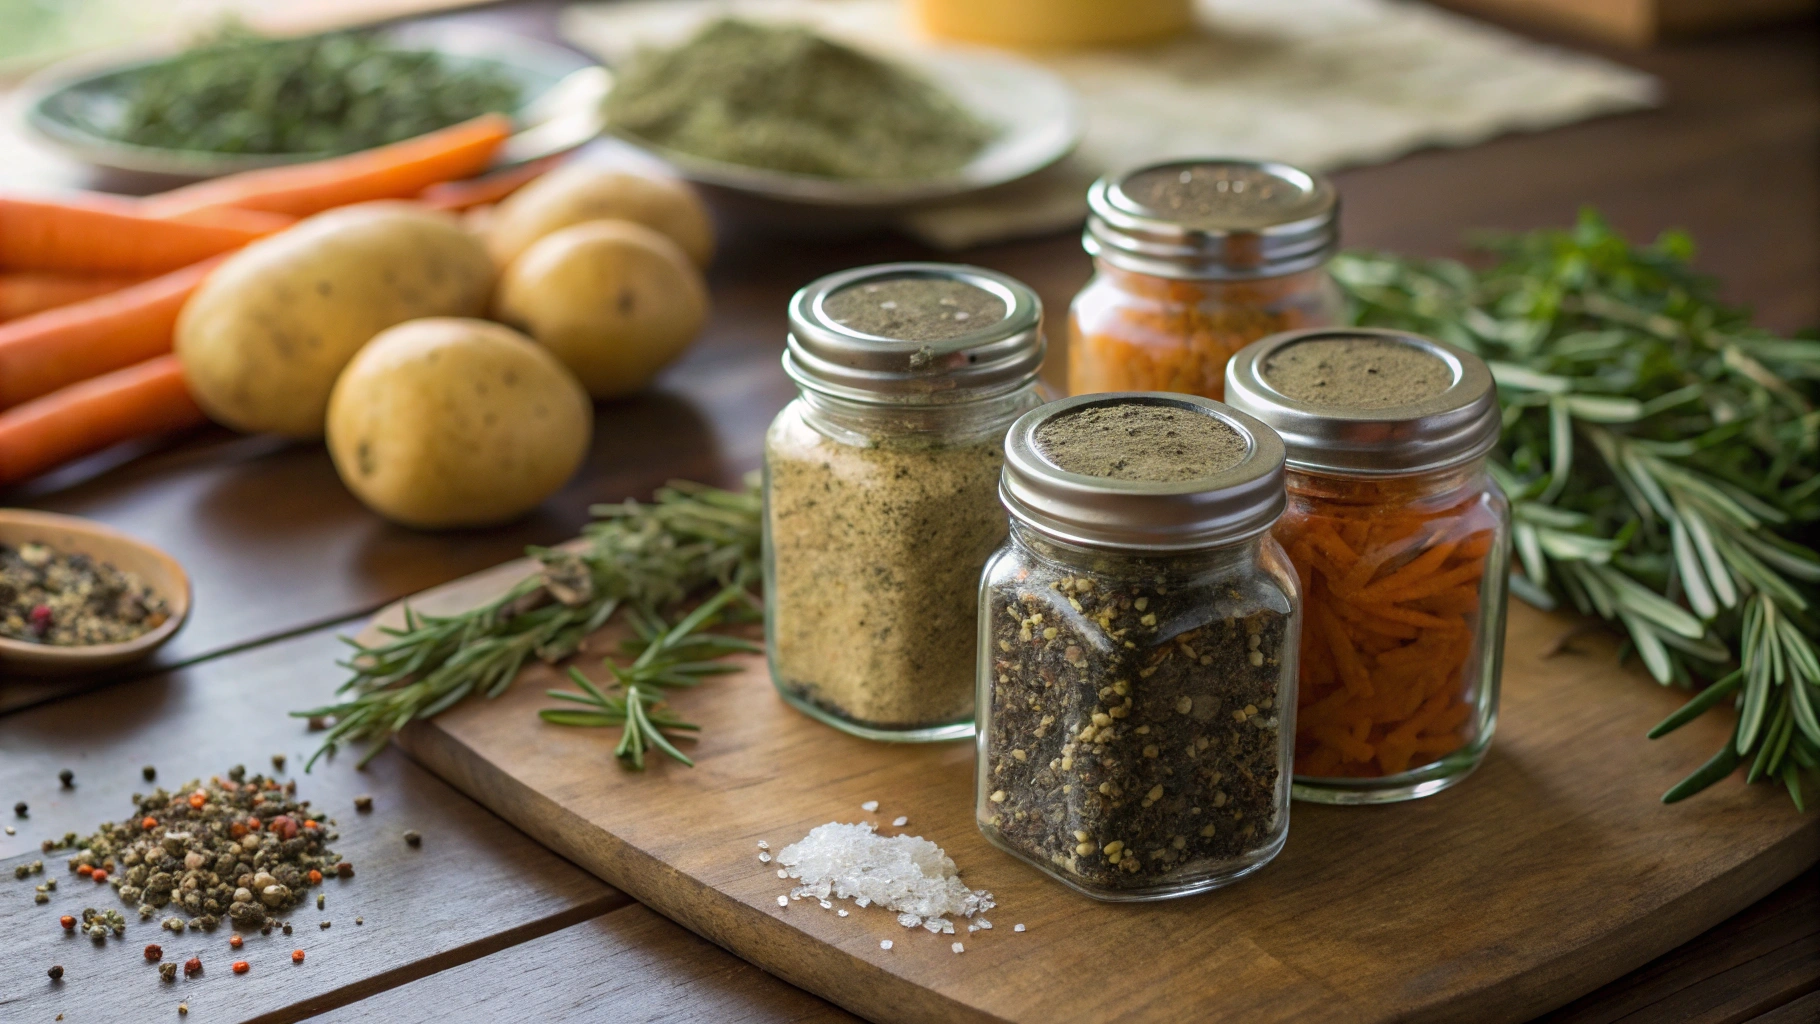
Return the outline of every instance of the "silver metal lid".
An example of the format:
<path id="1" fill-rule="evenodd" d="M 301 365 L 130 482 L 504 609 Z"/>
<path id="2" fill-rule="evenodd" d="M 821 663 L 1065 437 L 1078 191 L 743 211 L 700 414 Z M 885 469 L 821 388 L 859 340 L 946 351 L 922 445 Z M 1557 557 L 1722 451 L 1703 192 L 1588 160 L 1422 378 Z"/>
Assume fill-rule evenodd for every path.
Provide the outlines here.
<path id="1" fill-rule="evenodd" d="M 1236 543 L 1266 531 L 1282 514 L 1286 502 L 1283 478 L 1284 448 L 1276 434 L 1261 422 L 1222 403 L 1196 396 L 1155 392 L 1088 394 L 1049 403 L 1020 416 L 1008 432 L 999 498 L 1013 517 L 1039 532 L 1069 543 L 1099 548 L 1162 552 L 1204 549 Z M 1219 419 L 1245 441 L 1244 453 L 1235 462 L 1208 476 L 1176 481 L 1127 480 L 1069 472 L 1044 455 L 1036 437 L 1043 426 L 1088 408 L 1126 405 L 1166 406 Z"/>
<path id="2" fill-rule="evenodd" d="M 1319 266 L 1338 248 L 1338 193 L 1326 178 L 1280 162 L 1205 159 L 1174 161 L 1150 165 L 1100 179 L 1088 190 L 1090 213 L 1082 242 L 1087 252 L 1119 269 L 1177 279 L 1243 279 L 1284 275 Z"/>
<path id="3" fill-rule="evenodd" d="M 1282 436 L 1290 468 L 1347 475 L 1403 475 L 1441 469 L 1481 457 L 1495 445 L 1501 433 L 1501 418 L 1490 370 L 1478 356 L 1452 345 L 1401 331 L 1367 328 L 1319 328 L 1280 333 L 1260 340 L 1237 352 L 1228 363 L 1225 393 L 1228 403 L 1268 424 Z M 1308 389 L 1290 386 L 1285 368 L 1272 366 L 1298 345 L 1336 342 L 1404 346 L 1419 354 L 1419 362 L 1434 361 L 1444 375 L 1443 380 L 1407 388 L 1405 395 L 1363 402 L 1310 397 Z M 1339 377 L 1360 372 L 1355 368 L 1337 373 L 1335 384 L 1345 384 Z"/>
<path id="4" fill-rule="evenodd" d="M 987 269 L 955 264 L 906 262 L 861 267 L 821 277 L 795 294 L 788 308 L 790 331 L 783 360 L 786 372 L 803 388 L 847 399 L 870 402 L 933 403 L 982 399 L 1024 386 L 1036 378 L 1045 354 L 1040 301 L 1031 289 L 1011 277 Z"/>

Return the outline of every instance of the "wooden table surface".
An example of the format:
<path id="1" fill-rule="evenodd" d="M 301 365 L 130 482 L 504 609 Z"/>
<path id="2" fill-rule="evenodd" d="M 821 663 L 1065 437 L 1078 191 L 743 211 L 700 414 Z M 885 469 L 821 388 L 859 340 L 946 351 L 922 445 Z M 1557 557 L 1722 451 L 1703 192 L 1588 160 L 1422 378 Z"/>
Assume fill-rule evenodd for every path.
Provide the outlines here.
<path id="1" fill-rule="evenodd" d="M 0 680 L 0 808 L 23 799 L 32 809 L 0 843 L 0 929 L 11 951 L 0 971 L 0 1020 L 154 1020 L 187 1000 L 194 1020 L 578 1020 L 831 1021 L 854 1018 L 693 936 L 563 861 L 391 750 L 359 774 L 348 757 L 299 773 L 313 737 L 283 712 L 322 701 L 340 680 L 335 637 L 387 602 L 573 535 L 591 502 L 646 495 L 668 477 L 732 484 L 757 464 L 763 427 L 792 393 L 777 364 L 788 294 L 828 270 L 889 259 L 942 258 L 894 235 L 800 241 L 731 227 L 710 278 L 716 309 L 704 339 L 645 396 L 600 407 L 589 465 L 560 495 L 523 522 L 493 530 L 427 535 L 382 523 L 342 490 L 321 447 L 216 431 L 104 455 L 0 496 L 0 503 L 91 516 L 156 543 L 183 561 L 195 583 L 195 616 L 157 661 L 109 678 L 68 685 Z M 1697 261 L 1772 328 L 1791 331 L 1820 320 L 1820 34 L 1809 24 L 1612 56 L 1662 76 L 1668 97 L 1664 108 L 1340 173 L 1348 245 L 1455 256 L 1468 229 L 1562 225 L 1591 203 L 1634 238 L 1684 226 L 1702 243 Z M 65 939 L 54 918 L 88 904 L 58 858 L 45 859 L 62 886 L 45 907 L 7 869 L 37 858 L 38 840 L 121 817 L 147 763 L 170 785 L 240 763 L 262 770 L 281 752 L 304 797 L 338 820 L 357 877 L 329 884 L 325 909 L 294 912 L 295 934 L 248 941 L 251 980 L 229 974 L 226 933 L 188 933 L 165 945 L 206 959 L 202 978 L 165 987 L 136 955 L 151 926 L 129 928 L 128 948 Z M 1554 1022 L 1671 1021 L 1787 1023 L 1820 1019 L 1820 872 L 1812 871 L 1713 931 L 1542 1019 Z M 1090 273 L 1075 237 L 1066 235 L 971 250 L 961 258 L 1019 276 L 1059 310 Z M 557 4 L 521 1 L 453 16 L 549 38 Z M 356 814 L 352 797 L 373 794 L 372 813 Z M 409 827 L 425 835 L 420 850 L 398 838 Z M 44 977 L 51 962 L 67 968 L 59 985 Z M 62 767 L 77 773 L 73 790 L 58 786 Z M 307 948 L 305 965 L 290 964 L 290 948 Z"/>

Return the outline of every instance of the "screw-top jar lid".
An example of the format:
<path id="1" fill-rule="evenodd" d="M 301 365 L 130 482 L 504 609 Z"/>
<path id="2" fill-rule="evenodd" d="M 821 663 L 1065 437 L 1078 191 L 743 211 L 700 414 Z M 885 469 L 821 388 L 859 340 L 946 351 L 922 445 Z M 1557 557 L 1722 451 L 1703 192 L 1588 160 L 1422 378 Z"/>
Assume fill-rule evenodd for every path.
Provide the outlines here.
<path id="1" fill-rule="evenodd" d="M 796 293 L 788 308 L 790 331 L 783 359 L 786 371 L 801 387 L 856 401 L 922 403 L 972 400 L 1005 393 L 1035 380 L 1045 354 L 1040 301 L 1031 288 L 1008 276 L 982 268 L 954 264 L 907 262 L 862 267 L 824 276 Z"/>
<path id="2" fill-rule="evenodd" d="M 1082 242 L 1087 252 L 1120 269 L 1162 277 L 1184 279 L 1242 279 L 1284 275 L 1318 266 L 1330 257 L 1338 245 L 1338 193 L 1326 178 L 1280 162 L 1202 158 L 1153 164 L 1100 179 L 1088 191 L 1090 214 Z"/>
<path id="3" fill-rule="evenodd" d="M 1354 475 L 1400 475 L 1436 470 L 1484 456 L 1500 437 L 1501 419 L 1491 371 L 1478 356 L 1452 345 L 1407 332 L 1368 328 L 1320 328 L 1275 334 L 1243 348 L 1228 362 L 1225 395 L 1230 404 L 1270 425 L 1282 436 L 1290 468 Z"/>
<path id="4" fill-rule="evenodd" d="M 1219 402 L 1192 395 L 1150 392 L 1088 394 L 1046 404 L 1020 417 L 1008 432 L 999 496 L 1012 516 L 1039 532 L 1069 543 L 1101 548 L 1147 551 L 1183 551 L 1228 545 L 1262 533 L 1282 514 L 1286 503 L 1283 477 L 1284 447 L 1273 431 L 1256 419 Z"/>

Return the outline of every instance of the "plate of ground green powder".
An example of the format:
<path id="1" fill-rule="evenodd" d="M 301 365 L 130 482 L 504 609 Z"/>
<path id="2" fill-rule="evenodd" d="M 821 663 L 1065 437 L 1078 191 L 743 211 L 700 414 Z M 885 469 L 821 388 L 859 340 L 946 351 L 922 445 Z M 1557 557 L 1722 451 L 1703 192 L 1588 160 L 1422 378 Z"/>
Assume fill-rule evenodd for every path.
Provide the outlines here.
<path id="1" fill-rule="evenodd" d="M 886 57 L 834 40 L 797 25 L 720 17 L 667 45 L 641 45 L 614 61 L 615 82 L 605 104 L 609 130 L 667 160 L 694 181 L 770 198 L 828 206 L 888 206 L 950 196 L 1021 178 L 1066 156 L 1078 140 L 1082 126 L 1073 95 L 1058 78 L 1030 63 L 988 51 L 932 50 Z"/>

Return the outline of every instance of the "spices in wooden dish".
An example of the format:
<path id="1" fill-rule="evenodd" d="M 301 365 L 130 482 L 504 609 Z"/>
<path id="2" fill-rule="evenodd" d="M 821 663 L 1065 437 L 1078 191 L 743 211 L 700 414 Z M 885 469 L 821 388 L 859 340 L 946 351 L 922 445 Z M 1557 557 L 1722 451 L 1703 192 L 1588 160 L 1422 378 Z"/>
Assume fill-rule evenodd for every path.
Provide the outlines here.
<path id="1" fill-rule="evenodd" d="M 168 603 L 134 575 L 83 554 L 59 552 L 42 543 L 28 542 L 15 547 L 0 544 L 0 638 L 57 646 L 81 646 L 127 642 L 162 625 L 169 617 Z"/>
<path id="2" fill-rule="evenodd" d="M 1108 899 L 1148 898 L 1197 891 L 1237 878 L 1268 860 L 1283 841 L 1287 812 L 1288 722 L 1296 625 L 1295 591 L 1278 548 L 1262 534 L 1281 508 L 1281 455 L 1187 400 L 1090 403 L 1012 432 L 1013 467 L 1041 467 L 1020 446 L 1054 469 L 1106 479 L 1109 499 L 1135 495 L 1140 501 L 1104 504 L 1100 522 L 1149 513 L 1160 523 L 1180 521 L 1140 502 L 1154 496 L 1175 514 L 1228 479 L 1245 492 L 1208 526 L 1210 541 L 1173 550 L 1120 549 L 1107 538 L 1084 537 L 1093 547 L 1061 540 L 1030 524 L 1068 531 L 1083 524 L 1021 514 L 1042 501 L 1035 486 L 1015 487 L 1008 467 L 1007 494 L 1017 496 L 1010 542 L 988 567 L 983 585 L 987 622 L 981 631 L 980 698 L 983 704 L 978 816 L 988 839 L 1091 895 Z M 1152 457 L 1164 445 L 1176 450 L 1168 459 Z"/>

